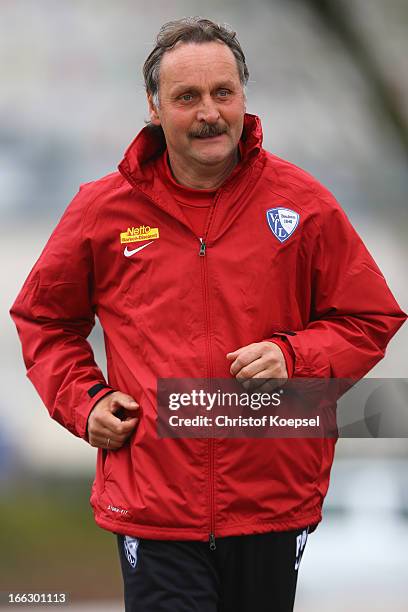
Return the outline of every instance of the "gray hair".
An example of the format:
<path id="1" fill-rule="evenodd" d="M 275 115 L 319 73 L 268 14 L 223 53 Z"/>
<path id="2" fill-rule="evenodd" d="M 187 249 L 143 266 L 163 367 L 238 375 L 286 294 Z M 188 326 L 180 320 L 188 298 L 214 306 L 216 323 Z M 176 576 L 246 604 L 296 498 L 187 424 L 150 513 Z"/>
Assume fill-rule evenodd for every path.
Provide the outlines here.
<path id="1" fill-rule="evenodd" d="M 227 45 L 231 50 L 236 60 L 240 81 L 244 88 L 247 83 L 249 74 L 243 51 L 234 31 L 229 26 L 218 24 L 210 20 L 199 17 L 190 17 L 166 23 L 161 27 L 156 39 L 156 45 L 145 61 L 143 68 L 143 74 L 147 93 L 152 96 L 155 105 L 159 107 L 159 83 L 161 59 L 166 52 L 172 49 L 178 42 L 191 43 L 202 43 L 219 41 Z"/>

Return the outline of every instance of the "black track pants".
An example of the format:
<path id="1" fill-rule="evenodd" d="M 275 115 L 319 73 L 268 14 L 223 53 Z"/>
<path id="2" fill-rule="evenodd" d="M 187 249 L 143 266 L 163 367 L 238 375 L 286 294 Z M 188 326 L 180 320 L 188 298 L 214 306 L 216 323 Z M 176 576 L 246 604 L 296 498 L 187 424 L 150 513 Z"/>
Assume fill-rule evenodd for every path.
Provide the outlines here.
<path id="1" fill-rule="evenodd" d="M 216 542 L 216 549 L 211 551 L 208 543 L 193 541 L 169 541 L 140 539 L 117 535 L 124 585 L 126 612 L 292 612 L 294 604 L 299 563 L 306 543 L 309 528 L 291 531 L 219 538 Z"/>

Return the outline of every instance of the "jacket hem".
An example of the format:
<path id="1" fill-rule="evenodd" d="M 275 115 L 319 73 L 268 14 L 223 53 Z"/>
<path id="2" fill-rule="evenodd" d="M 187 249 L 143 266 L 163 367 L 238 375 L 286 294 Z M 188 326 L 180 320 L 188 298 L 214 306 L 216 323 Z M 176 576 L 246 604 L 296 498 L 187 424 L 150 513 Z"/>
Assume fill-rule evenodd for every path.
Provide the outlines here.
<path id="1" fill-rule="evenodd" d="M 141 538 L 163 540 L 184 540 L 207 541 L 209 536 L 207 529 L 187 529 L 183 527 L 175 528 L 140 525 L 135 523 L 125 523 L 111 520 L 97 516 L 95 516 L 95 520 L 98 526 L 113 533 L 131 536 Z M 320 511 L 307 516 L 303 516 L 293 520 L 265 521 L 254 521 L 234 524 L 216 529 L 215 536 L 217 538 L 231 536 L 248 535 L 265 533 L 269 531 L 288 531 L 307 527 L 309 525 L 316 525 L 323 519 Z"/>

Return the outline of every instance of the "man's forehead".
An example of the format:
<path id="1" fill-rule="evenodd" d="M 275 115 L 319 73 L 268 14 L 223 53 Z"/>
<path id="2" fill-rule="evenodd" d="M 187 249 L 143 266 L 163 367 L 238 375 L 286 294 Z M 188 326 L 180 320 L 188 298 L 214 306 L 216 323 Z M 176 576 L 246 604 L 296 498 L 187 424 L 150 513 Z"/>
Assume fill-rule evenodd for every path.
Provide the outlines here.
<path id="1" fill-rule="evenodd" d="M 193 76 L 194 80 L 204 73 L 211 72 L 217 80 L 233 79 L 239 76 L 236 60 L 230 48 L 222 42 L 214 41 L 215 42 L 195 43 L 188 43 L 180 42 L 172 49 L 168 51 L 163 55 L 160 68 L 160 77 L 166 79 L 171 79 L 172 84 L 181 84 Z"/>

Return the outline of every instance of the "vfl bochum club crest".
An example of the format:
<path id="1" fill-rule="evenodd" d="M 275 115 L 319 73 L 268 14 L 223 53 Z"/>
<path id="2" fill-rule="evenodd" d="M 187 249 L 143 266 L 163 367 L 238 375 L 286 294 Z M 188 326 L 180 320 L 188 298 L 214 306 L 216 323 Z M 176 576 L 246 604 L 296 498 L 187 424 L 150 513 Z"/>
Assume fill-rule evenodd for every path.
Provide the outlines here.
<path id="1" fill-rule="evenodd" d="M 272 232 L 279 241 L 282 242 L 286 241 L 293 233 L 298 225 L 299 221 L 299 214 L 292 210 L 282 207 L 278 207 L 276 208 L 268 209 L 266 213 L 268 224 Z"/>
<path id="2" fill-rule="evenodd" d="M 132 568 L 136 568 L 137 558 L 137 551 L 139 544 L 139 539 L 129 536 L 125 535 L 123 543 L 124 545 L 124 550 L 126 557 Z"/>

